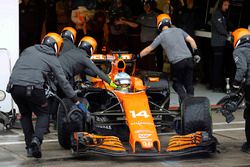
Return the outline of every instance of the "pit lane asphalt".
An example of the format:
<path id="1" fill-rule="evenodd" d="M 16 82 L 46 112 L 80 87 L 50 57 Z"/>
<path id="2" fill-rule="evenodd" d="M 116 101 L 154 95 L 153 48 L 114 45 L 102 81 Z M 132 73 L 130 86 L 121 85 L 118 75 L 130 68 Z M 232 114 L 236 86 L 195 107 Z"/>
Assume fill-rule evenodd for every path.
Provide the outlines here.
<path id="1" fill-rule="evenodd" d="M 244 129 L 243 110 L 241 109 L 234 113 L 235 117 L 234 122 L 227 124 L 223 116 L 219 113 L 212 111 L 214 136 L 218 139 L 219 143 L 218 148 L 219 152 L 211 155 L 203 155 L 189 156 L 177 158 L 128 158 L 124 157 L 120 158 L 111 157 L 96 155 L 91 155 L 78 157 L 74 157 L 69 150 L 65 150 L 58 145 L 56 132 L 51 126 L 51 133 L 46 135 L 42 146 L 43 156 L 41 159 L 29 158 L 26 157 L 26 153 L 24 149 L 24 138 L 21 129 L 12 129 L 7 131 L 3 131 L 0 125 L 0 167 L 30 167 L 34 166 L 41 167 L 83 167 L 93 167 L 97 166 L 110 167 L 108 166 L 117 167 L 129 166 L 138 167 L 147 167 L 151 166 L 158 167 L 175 166 L 180 167 L 184 166 L 186 167 L 193 166 L 214 167 L 218 166 L 243 167 L 250 166 L 250 154 L 247 154 L 240 151 L 241 144 L 245 141 Z M 224 95 L 222 94 L 216 94 L 209 92 L 202 92 L 208 95 L 212 104 Z M 169 133 L 160 136 L 162 140 L 167 140 L 173 133 Z M 175 101 L 170 103 L 174 106 Z M 201 92 L 197 92 L 198 96 Z M 172 97 L 173 100 L 176 97 Z"/>

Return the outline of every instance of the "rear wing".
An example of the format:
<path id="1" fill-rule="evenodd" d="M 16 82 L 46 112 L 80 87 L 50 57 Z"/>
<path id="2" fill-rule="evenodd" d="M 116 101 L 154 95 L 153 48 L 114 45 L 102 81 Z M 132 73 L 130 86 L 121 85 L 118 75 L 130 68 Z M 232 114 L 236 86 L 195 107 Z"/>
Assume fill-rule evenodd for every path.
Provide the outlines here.
<path id="1" fill-rule="evenodd" d="M 133 54 L 121 53 L 114 53 L 112 54 L 105 54 L 107 55 L 101 54 L 94 54 L 91 56 L 91 60 L 94 62 L 103 62 L 108 61 L 112 62 L 114 59 L 118 57 L 124 60 L 125 61 L 131 61 L 133 58 Z"/>

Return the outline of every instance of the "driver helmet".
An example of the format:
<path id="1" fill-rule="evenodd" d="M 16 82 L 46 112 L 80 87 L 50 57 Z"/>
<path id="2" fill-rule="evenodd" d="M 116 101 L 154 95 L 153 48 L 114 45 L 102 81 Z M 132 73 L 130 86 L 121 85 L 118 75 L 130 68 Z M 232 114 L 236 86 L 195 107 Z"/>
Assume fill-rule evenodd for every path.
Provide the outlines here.
<path id="1" fill-rule="evenodd" d="M 118 87 L 118 90 L 125 92 L 129 92 L 131 81 L 130 77 L 127 73 L 123 72 L 121 72 L 115 75 L 114 80 Z"/>

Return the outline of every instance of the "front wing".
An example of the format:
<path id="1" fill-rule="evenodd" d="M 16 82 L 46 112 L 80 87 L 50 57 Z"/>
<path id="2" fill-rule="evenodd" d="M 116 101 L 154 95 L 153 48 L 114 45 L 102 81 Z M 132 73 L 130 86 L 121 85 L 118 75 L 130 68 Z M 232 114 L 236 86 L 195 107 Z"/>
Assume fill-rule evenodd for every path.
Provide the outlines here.
<path id="1" fill-rule="evenodd" d="M 198 146 L 185 149 L 177 151 L 172 151 L 170 152 L 166 151 L 166 148 L 167 142 L 161 141 L 162 145 L 161 151 L 159 152 L 158 153 L 157 149 L 149 150 L 143 150 L 138 147 L 136 148 L 136 152 L 133 152 L 128 142 L 121 142 L 118 137 L 112 136 L 106 136 L 96 135 L 90 134 L 92 138 L 90 142 L 85 140 L 90 140 L 83 136 L 86 136 L 87 132 L 75 132 L 74 135 L 72 142 L 72 151 L 75 156 L 94 154 L 110 156 L 115 157 L 158 157 L 170 158 L 198 154 L 205 154 L 212 153 L 216 152 L 216 142 L 213 140 L 211 140 L 204 142 Z M 86 142 L 88 143 L 86 146 Z"/>

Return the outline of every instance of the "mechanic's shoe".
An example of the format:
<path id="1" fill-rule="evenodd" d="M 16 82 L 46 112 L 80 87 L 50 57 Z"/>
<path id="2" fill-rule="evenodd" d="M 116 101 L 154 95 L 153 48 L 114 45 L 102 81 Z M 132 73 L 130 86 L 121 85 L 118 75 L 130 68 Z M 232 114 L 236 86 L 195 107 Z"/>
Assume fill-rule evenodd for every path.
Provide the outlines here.
<path id="1" fill-rule="evenodd" d="M 32 142 L 31 140 L 31 145 L 32 153 L 33 157 L 37 158 L 41 158 L 42 157 L 41 148 L 41 144 L 40 140 L 36 137 L 33 137 Z"/>
<path id="2" fill-rule="evenodd" d="M 32 149 L 30 147 L 26 147 L 27 155 L 27 157 L 33 157 L 32 153 Z"/>
<path id="3" fill-rule="evenodd" d="M 241 151 L 246 153 L 250 154 L 250 145 L 246 142 L 244 143 L 243 144 L 241 148 Z"/>

